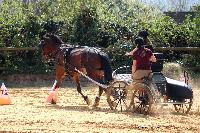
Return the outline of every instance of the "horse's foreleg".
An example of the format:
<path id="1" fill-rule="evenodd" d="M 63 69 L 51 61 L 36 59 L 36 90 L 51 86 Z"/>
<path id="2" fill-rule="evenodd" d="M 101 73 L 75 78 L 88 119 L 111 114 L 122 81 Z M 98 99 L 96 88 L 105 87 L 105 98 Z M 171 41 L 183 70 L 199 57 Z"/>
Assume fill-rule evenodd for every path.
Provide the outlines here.
<path id="1" fill-rule="evenodd" d="M 59 87 L 60 87 L 62 80 L 64 77 L 61 79 L 59 79 L 55 80 L 54 85 L 53 85 L 51 90 L 50 93 L 50 98 L 52 98 L 48 100 L 51 101 L 48 103 L 55 104 L 56 104 L 58 97 L 57 95 Z"/>
<path id="2" fill-rule="evenodd" d="M 81 95 L 86 102 L 88 106 L 89 104 L 90 106 L 90 101 L 87 95 L 86 97 L 82 92 L 80 84 L 80 80 L 78 75 L 75 76 L 73 76 L 73 79 L 76 83 L 78 93 L 81 94 Z"/>
<path id="3" fill-rule="evenodd" d="M 101 87 L 99 87 L 99 92 L 98 96 L 96 96 L 93 106 L 93 107 L 97 107 L 99 104 L 100 98 L 102 94 L 104 89 Z"/>
<path id="4" fill-rule="evenodd" d="M 55 80 L 53 85 L 51 89 L 51 91 L 57 91 L 59 87 L 57 80 Z"/>
<path id="5" fill-rule="evenodd" d="M 57 66 L 56 73 L 56 79 L 50 91 L 49 98 L 48 96 L 47 102 L 52 104 L 56 104 L 57 100 L 57 97 L 58 89 L 60 86 L 62 81 L 65 77 L 65 72 L 63 67 L 61 67 Z"/>
<path id="6" fill-rule="evenodd" d="M 60 85 L 59 86 L 59 81 L 58 83 L 56 79 L 55 81 L 49 93 L 50 93 L 48 97 L 47 102 L 52 104 L 56 104 L 57 100 L 57 92 Z"/>

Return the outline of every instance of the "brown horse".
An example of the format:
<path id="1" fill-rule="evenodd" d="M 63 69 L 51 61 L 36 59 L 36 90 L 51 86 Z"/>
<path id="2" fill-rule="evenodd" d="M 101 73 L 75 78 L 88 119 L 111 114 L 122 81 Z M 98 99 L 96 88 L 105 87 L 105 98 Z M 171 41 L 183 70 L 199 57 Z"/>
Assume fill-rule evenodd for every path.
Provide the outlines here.
<path id="1" fill-rule="evenodd" d="M 112 70 L 110 62 L 108 55 L 101 51 L 95 48 L 89 47 L 72 47 L 71 45 L 65 44 L 63 42 L 58 36 L 51 34 L 46 34 L 41 41 L 40 46 L 42 50 L 42 55 L 44 60 L 46 61 L 52 58 L 53 58 L 55 62 L 56 74 L 55 87 L 54 85 L 53 91 L 57 91 L 62 81 L 67 75 L 71 76 L 74 81 L 75 81 L 77 88 L 77 90 L 81 95 L 89 106 L 90 103 L 88 97 L 82 93 L 80 83 L 80 72 L 79 74 L 77 70 L 78 70 L 85 74 L 92 79 L 102 84 L 108 84 L 112 79 Z M 96 96 L 93 106 L 97 106 L 99 105 L 100 97 L 102 94 L 105 88 L 99 87 L 99 92 L 98 96 Z M 52 98 L 51 103 L 56 105 L 56 101 Z"/>

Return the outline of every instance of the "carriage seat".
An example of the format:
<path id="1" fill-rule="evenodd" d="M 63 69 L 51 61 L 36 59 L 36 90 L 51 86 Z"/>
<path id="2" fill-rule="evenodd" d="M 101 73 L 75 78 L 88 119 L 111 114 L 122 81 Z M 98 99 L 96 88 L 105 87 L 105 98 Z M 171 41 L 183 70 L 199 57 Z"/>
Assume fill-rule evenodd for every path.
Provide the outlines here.
<path id="1" fill-rule="evenodd" d="M 167 88 L 167 95 L 168 95 L 170 99 L 176 99 L 174 100 L 183 99 L 189 99 L 193 97 L 193 92 L 191 88 L 191 86 L 189 86 L 184 82 L 179 81 L 168 78 L 166 78 L 167 82 L 166 86 Z"/>
<path id="2" fill-rule="evenodd" d="M 152 72 L 161 72 L 163 69 L 164 59 L 165 61 L 164 54 L 162 53 L 154 53 L 155 56 L 157 60 L 156 62 L 153 62 L 151 66 Z"/>

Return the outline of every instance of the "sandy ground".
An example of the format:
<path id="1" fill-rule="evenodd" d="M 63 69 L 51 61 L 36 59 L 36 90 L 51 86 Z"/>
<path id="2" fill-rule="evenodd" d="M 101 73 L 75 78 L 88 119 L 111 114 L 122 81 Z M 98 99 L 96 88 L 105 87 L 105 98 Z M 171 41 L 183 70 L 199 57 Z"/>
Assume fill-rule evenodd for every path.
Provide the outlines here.
<path id="1" fill-rule="evenodd" d="M 118 112 L 110 110 L 106 101 L 105 94 L 101 97 L 101 101 L 99 107 L 94 109 L 87 106 L 83 100 L 74 87 L 69 87 L 63 86 L 59 91 L 59 102 L 55 105 L 51 105 L 47 104 L 46 99 L 48 95 L 48 89 L 51 85 L 47 85 L 46 87 L 41 86 L 37 87 L 15 87 L 14 86 L 9 88 L 9 95 L 12 101 L 12 105 L 8 105 L 0 106 L 0 132 L 48 132 L 52 133 L 56 132 L 63 133 L 71 132 L 96 133 L 119 133 L 148 132 L 167 132 L 174 133 L 178 132 L 183 133 L 200 133 L 200 91 L 195 86 L 194 91 L 194 102 L 193 106 L 191 110 L 188 115 L 179 114 L 175 112 L 173 106 L 167 106 L 162 109 L 160 109 L 153 115 L 148 116 L 136 114 L 125 112 Z M 83 87 L 85 94 L 88 94 L 89 98 L 94 101 L 94 98 L 98 91 L 97 87 L 94 86 L 90 87 Z"/>

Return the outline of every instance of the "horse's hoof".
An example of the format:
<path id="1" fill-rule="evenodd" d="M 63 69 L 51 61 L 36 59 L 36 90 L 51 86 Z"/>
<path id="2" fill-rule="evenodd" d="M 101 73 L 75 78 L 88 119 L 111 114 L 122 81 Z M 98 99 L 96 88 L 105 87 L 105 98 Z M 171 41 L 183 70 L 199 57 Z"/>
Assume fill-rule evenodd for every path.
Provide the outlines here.
<path id="1" fill-rule="evenodd" d="M 97 98 L 96 96 L 95 101 L 93 105 L 93 107 L 98 107 L 99 105 L 100 98 L 98 96 Z"/>
<path id="2" fill-rule="evenodd" d="M 89 96 L 85 96 L 84 99 L 86 102 L 88 106 L 89 106 L 91 102 L 88 97 Z"/>
<path id="3" fill-rule="evenodd" d="M 86 101 L 86 102 L 88 106 L 92 103 L 91 102 L 88 98 Z"/>
<path id="4" fill-rule="evenodd" d="M 94 102 L 93 107 L 98 107 L 99 105 L 99 103 L 98 102 Z"/>
<path id="5" fill-rule="evenodd" d="M 52 99 L 51 102 L 51 104 L 56 104 L 56 101 Z"/>

